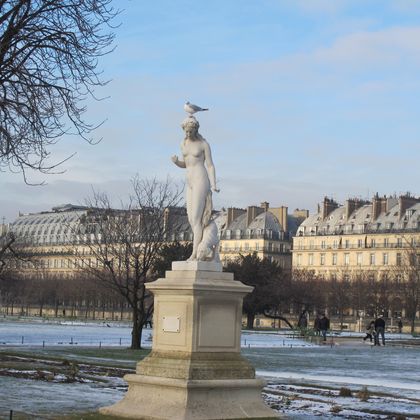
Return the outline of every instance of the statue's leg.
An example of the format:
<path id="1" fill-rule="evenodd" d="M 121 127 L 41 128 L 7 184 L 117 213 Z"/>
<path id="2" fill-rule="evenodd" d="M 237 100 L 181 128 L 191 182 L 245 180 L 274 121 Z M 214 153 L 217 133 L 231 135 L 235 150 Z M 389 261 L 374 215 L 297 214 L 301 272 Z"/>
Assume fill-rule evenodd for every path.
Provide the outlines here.
<path id="1" fill-rule="evenodd" d="M 202 226 L 202 218 L 207 196 L 208 190 L 207 185 L 197 185 L 197 187 L 192 190 L 190 194 L 191 210 L 191 225 L 193 232 L 193 251 L 190 260 L 196 260 L 197 254 L 198 246 L 202 240 L 204 226 Z"/>
<path id="2" fill-rule="evenodd" d="M 186 194 L 186 204 L 188 221 L 191 227 L 192 227 L 193 223 L 192 214 L 192 189 L 187 183 Z"/>

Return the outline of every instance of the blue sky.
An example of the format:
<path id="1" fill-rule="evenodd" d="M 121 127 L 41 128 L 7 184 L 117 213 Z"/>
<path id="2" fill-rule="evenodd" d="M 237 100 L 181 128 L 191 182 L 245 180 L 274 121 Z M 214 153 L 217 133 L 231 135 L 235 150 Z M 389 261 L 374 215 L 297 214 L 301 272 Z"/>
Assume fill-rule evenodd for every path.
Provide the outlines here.
<path id="1" fill-rule="evenodd" d="M 100 63 L 112 81 L 97 94 L 109 97 L 106 101 L 90 103 L 87 117 L 94 121 L 107 120 L 94 136 L 104 138 L 100 144 L 91 146 L 76 138 L 65 138 L 53 150 L 55 160 L 77 151 L 77 155 L 63 165 L 64 174 L 44 176 L 31 174 L 32 181 L 45 180 L 47 184 L 41 187 L 25 186 L 19 174 L 1 173 L 0 178 L 0 215 L 11 221 L 21 212 L 36 212 L 63 203 L 82 203 L 92 188 L 109 192 L 117 202 L 129 194 L 129 179 L 137 173 L 142 177 L 183 178 L 184 173 L 170 162 L 170 155 L 178 153 L 182 137 L 183 104 L 187 99 L 211 110 L 198 116 L 202 134 L 211 145 L 221 192 L 215 198 L 215 206 L 246 206 L 268 200 L 272 206 L 285 205 L 313 210 L 325 194 L 342 202 L 349 196 L 368 197 L 374 193 L 389 194 L 409 191 L 419 195 L 420 160 L 420 2 L 413 0 L 398 1 L 350 0 L 308 0 L 164 1 L 116 0 L 115 5 L 123 9 L 118 19 L 121 25 L 117 30 L 117 49 Z"/>

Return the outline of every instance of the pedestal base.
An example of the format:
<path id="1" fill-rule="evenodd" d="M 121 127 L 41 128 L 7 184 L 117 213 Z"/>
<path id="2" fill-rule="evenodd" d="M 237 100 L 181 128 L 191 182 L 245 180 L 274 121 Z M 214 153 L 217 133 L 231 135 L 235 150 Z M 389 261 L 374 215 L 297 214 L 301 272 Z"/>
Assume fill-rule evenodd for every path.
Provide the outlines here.
<path id="1" fill-rule="evenodd" d="M 279 418 L 281 416 L 263 403 L 261 391 L 265 381 L 255 378 L 255 369 L 240 354 L 242 307 L 243 296 L 252 291 L 252 287 L 233 280 L 233 274 L 222 272 L 221 264 L 197 261 L 187 262 L 173 262 L 172 271 L 165 272 L 167 276 L 145 286 L 154 294 L 154 314 L 153 349 L 150 355 L 137 364 L 136 374 L 124 376 L 130 387 L 124 399 L 112 406 L 100 409 L 101 413 L 123 418 L 166 420 L 203 420 Z"/>
<path id="2" fill-rule="evenodd" d="M 112 406 L 101 408 L 100 413 L 107 415 L 112 415 L 126 418 L 150 420 L 201 420 L 224 419 L 267 419 L 280 418 L 280 416 L 266 406 L 261 398 L 261 390 L 264 385 L 264 381 L 260 379 L 220 380 L 187 380 L 173 379 L 132 374 L 124 377 L 129 385 L 129 389 L 124 399 Z"/>

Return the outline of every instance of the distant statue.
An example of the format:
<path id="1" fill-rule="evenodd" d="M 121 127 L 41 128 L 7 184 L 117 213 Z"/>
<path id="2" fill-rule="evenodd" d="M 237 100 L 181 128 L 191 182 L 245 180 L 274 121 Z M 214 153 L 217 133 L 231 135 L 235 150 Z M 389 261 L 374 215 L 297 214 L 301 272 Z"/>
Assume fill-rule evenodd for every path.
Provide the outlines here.
<path id="1" fill-rule="evenodd" d="M 215 170 L 212 159 L 210 147 L 206 140 L 198 133 L 199 123 L 192 115 L 183 121 L 182 126 L 185 133 L 185 137 L 181 144 L 181 151 L 183 156 L 183 160 L 179 160 L 177 156 L 172 156 L 172 160 L 179 168 L 186 168 L 186 199 L 188 220 L 191 226 L 193 233 L 193 251 L 191 256 L 188 261 L 202 260 L 219 262 L 217 230 L 214 221 L 211 221 L 212 205 L 212 191 L 217 192 Z"/>

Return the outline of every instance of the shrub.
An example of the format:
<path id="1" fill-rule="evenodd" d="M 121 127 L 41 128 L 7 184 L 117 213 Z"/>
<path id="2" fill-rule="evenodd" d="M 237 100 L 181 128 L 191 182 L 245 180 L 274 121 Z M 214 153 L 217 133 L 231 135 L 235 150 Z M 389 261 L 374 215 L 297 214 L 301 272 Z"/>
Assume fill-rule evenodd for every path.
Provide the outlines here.
<path id="1" fill-rule="evenodd" d="M 342 411 L 342 407 L 338 405 L 334 405 L 330 408 L 330 412 L 335 413 L 340 413 L 338 412 Z"/>
<path id="2" fill-rule="evenodd" d="M 364 401 L 365 402 L 369 400 L 370 394 L 367 387 L 363 387 L 358 393 L 358 399 L 359 397 L 360 401 Z"/>
<path id="3" fill-rule="evenodd" d="M 339 396 L 342 397 L 352 397 L 352 392 L 349 388 L 343 387 L 341 387 L 339 391 Z"/>

